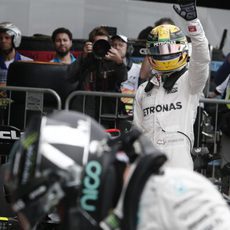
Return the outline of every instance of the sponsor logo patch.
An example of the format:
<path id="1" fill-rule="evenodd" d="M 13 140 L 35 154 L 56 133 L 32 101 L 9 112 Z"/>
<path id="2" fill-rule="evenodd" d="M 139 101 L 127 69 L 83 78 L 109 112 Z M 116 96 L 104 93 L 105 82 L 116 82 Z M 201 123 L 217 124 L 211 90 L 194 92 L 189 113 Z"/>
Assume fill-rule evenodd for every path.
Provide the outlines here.
<path id="1" fill-rule="evenodd" d="M 190 32 L 196 32 L 197 30 L 196 26 L 188 26 L 189 33 Z"/>
<path id="2" fill-rule="evenodd" d="M 173 110 L 177 110 L 182 109 L 182 105 L 181 102 L 175 102 L 177 103 L 173 103 L 167 104 L 159 105 L 148 107 L 144 109 L 143 110 L 144 117 L 145 116 L 152 114 L 156 112 L 158 113 L 159 112 L 167 112 Z"/>

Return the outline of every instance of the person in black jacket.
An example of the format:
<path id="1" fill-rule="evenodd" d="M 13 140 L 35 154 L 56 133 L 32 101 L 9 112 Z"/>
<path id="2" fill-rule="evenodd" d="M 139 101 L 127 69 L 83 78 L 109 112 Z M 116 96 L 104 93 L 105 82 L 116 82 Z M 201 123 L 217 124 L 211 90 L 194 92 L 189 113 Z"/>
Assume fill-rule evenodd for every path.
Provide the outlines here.
<path id="1" fill-rule="evenodd" d="M 120 92 L 121 83 L 127 79 L 127 69 L 120 54 L 119 54 L 118 50 L 110 46 L 110 37 L 108 32 L 105 28 L 101 26 L 93 29 L 89 34 L 89 40 L 85 44 L 83 49 L 83 53 L 78 57 L 76 61 L 69 66 L 68 73 L 68 77 L 69 81 L 74 82 L 78 82 L 77 90 L 93 91 L 108 92 Z M 89 103 L 86 102 L 86 113 L 91 116 L 98 120 L 99 116 L 98 114 L 99 102 L 91 97 Z M 113 99 L 109 98 L 105 98 L 102 105 L 103 107 L 102 112 L 108 114 L 115 114 L 115 104 Z M 81 101 L 75 100 L 75 105 L 78 111 L 82 105 Z M 80 110 L 82 111 L 82 107 Z"/>

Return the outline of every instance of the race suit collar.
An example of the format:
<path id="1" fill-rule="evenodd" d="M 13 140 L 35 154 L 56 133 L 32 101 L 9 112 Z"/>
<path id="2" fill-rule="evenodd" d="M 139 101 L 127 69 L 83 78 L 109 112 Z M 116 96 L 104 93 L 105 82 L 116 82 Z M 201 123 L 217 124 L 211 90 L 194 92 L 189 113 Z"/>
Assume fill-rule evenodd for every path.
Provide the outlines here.
<path id="1" fill-rule="evenodd" d="M 184 68 L 171 74 L 171 75 L 167 77 L 162 81 L 162 77 L 158 74 L 156 73 L 149 79 L 147 84 L 144 90 L 146 91 L 144 92 L 148 92 L 153 89 L 154 85 L 159 87 L 161 83 L 163 82 L 163 86 L 163 87 L 166 91 L 170 91 L 173 87 L 176 82 L 184 73 L 187 69 L 185 66 Z"/>
<path id="2" fill-rule="evenodd" d="M 167 91 L 170 91 L 173 87 L 176 82 L 185 72 L 186 70 L 187 72 L 187 68 L 185 66 L 184 68 L 171 74 L 170 76 L 165 79 L 163 86 Z"/>

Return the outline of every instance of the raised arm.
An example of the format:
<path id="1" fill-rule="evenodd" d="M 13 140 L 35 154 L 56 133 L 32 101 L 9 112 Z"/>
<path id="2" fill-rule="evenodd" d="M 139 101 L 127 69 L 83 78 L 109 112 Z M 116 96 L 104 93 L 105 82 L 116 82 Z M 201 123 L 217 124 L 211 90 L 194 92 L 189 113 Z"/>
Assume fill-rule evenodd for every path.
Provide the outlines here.
<path id="1" fill-rule="evenodd" d="M 210 56 L 208 45 L 208 41 L 206 37 L 202 26 L 199 19 L 197 18 L 196 1 L 194 0 L 178 0 L 179 7 L 174 5 L 173 7 L 177 14 L 182 17 L 185 21 L 188 35 L 191 39 L 192 47 L 192 52 L 189 64 L 188 76 L 188 80 L 190 85 L 191 93 L 194 94 L 202 92 L 203 89 L 209 76 L 209 72 Z"/>

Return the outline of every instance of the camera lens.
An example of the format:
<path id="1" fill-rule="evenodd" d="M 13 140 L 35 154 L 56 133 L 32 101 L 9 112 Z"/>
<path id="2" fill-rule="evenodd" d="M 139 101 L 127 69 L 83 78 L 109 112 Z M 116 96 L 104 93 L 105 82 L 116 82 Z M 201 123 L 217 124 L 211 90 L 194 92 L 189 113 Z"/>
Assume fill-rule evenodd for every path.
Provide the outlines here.
<path id="1" fill-rule="evenodd" d="M 99 40 L 98 40 L 94 43 L 93 48 L 93 52 L 96 58 L 100 59 L 104 58 L 107 53 L 110 49 L 111 48 L 110 44 L 107 40 L 101 39 Z"/>

